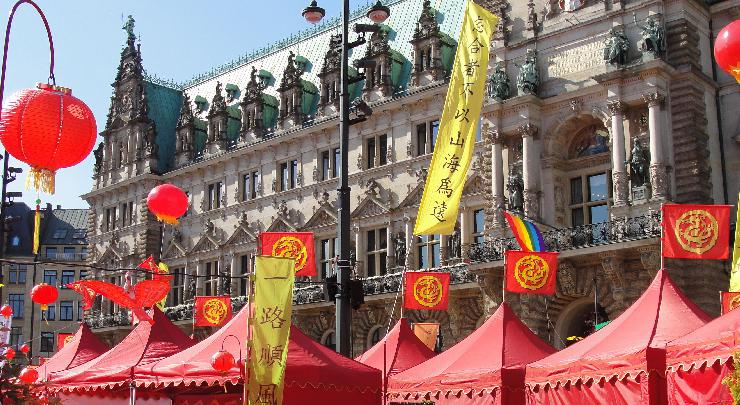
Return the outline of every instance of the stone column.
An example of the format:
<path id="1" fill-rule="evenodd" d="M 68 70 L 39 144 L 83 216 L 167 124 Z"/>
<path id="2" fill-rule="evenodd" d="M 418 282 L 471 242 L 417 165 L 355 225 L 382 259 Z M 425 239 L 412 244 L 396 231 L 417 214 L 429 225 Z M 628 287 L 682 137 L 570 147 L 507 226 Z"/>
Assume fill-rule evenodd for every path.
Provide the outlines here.
<path id="1" fill-rule="evenodd" d="M 461 258 L 464 260 L 468 260 L 470 257 L 469 253 L 471 244 L 473 228 L 472 230 L 472 216 L 469 208 L 465 207 L 460 210 L 460 232 L 461 254 Z"/>
<path id="2" fill-rule="evenodd" d="M 658 93 L 643 94 L 643 98 L 649 107 L 649 124 L 650 156 L 651 160 L 649 169 L 650 173 L 650 180 L 652 191 L 652 200 L 657 201 L 665 201 L 668 197 L 667 178 L 664 161 L 663 138 L 664 134 L 662 129 L 663 115 L 661 107 L 664 97 Z"/>
<path id="3" fill-rule="evenodd" d="M 524 203 L 524 212 L 527 217 L 535 219 L 539 217 L 539 195 L 537 187 L 537 179 L 539 175 L 537 166 L 538 156 L 535 143 L 535 138 L 539 129 L 532 124 L 527 123 L 519 126 L 518 131 L 523 140 L 523 163 Z"/>
<path id="4" fill-rule="evenodd" d="M 440 235 L 440 264 L 441 266 L 445 266 L 450 258 L 450 253 L 447 248 L 449 242 L 450 236 L 451 235 Z"/>
<path id="5" fill-rule="evenodd" d="M 369 276 L 368 272 L 371 270 L 367 267 L 366 258 L 366 243 L 364 232 L 356 223 L 353 227 L 353 231 L 355 232 L 355 250 L 357 265 L 357 274 L 363 274 L 363 267 L 366 267 L 365 276 Z M 376 246 L 379 241 L 376 240 Z"/>
<path id="6" fill-rule="evenodd" d="M 628 179 L 625 162 L 626 160 L 624 131 L 623 114 L 625 106 L 622 101 L 616 100 L 607 104 L 611 117 L 612 153 L 612 166 L 613 188 L 614 206 L 617 207 L 628 205 L 629 198 L 628 195 Z"/>
<path id="7" fill-rule="evenodd" d="M 407 270 L 411 270 L 414 266 L 413 231 L 414 223 L 410 217 L 404 216 L 403 220 L 405 229 L 406 241 L 406 258 L 404 264 Z"/>
<path id="8" fill-rule="evenodd" d="M 493 227 L 504 227 L 503 211 L 505 207 L 504 165 L 503 156 L 503 149 L 502 145 L 504 136 L 497 130 L 491 132 L 492 150 L 492 191 L 493 199 L 492 203 L 493 215 Z"/>

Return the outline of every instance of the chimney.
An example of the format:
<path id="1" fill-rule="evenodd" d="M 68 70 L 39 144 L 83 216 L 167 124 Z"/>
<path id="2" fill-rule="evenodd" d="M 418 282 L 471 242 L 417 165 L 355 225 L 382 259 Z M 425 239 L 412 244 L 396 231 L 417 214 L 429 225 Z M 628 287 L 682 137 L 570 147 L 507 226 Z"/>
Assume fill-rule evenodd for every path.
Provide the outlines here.
<path id="1" fill-rule="evenodd" d="M 46 203 L 46 210 L 47 212 L 51 212 L 52 210 L 52 204 L 50 203 Z"/>
<path id="2" fill-rule="evenodd" d="M 63 207 L 59 204 L 57 204 L 56 207 L 57 210 L 59 210 Z"/>

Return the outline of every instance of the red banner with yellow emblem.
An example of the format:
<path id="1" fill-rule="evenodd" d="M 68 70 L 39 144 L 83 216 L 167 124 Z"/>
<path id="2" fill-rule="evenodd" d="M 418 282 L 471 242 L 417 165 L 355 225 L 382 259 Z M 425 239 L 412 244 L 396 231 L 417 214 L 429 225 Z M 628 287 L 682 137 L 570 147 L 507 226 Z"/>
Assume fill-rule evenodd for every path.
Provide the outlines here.
<path id="1" fill-rule="evenodd" d="M 232 311 L 231 298 L 228 296 L 197 296 L 195 299 L 195 326 L 201 326 L 218 327 L 223 325 L 229 321 L 232 317 Z"/>
<path id="2" fill-rule="evenodd" d="M 721 314 L 725 314 L 739 307 L 740 307 L 740 292 L 721 292 L 722 310 Z"/>
<path id="3" fill-rule="evenodd" d="M 673 258 L 721 260 L 729 258 L 729 233 L 730 205 L 712 205 L 664 204 L 662 208 L 662 223 L 664 232 L 662 240 L 663 257 Z"/>
<path id="4" fill-rule="evenodd" d="M 405 277 L 404 294 L 404 308 L 419 310 L 447 310 L 450 280 L 450 274 L 446 272 L 406 272 L 404 276 Z"/>
<path id="5" fill-rule="evenodd" d="M 68 333 L 59 333 L 57 336 L 57 351 L 61 350 L 64 346 L 72 341 L 74 337 L 74 334 Z"/>
<path id="6" fill-rule="evenodd" d="M 551 295 L 555 293 L 556 283 L 557 264 L 558 252 L 536 252 L 512 250 L 505 251 L 506 271 L 505 290 L 510 292 Z"/>
<path id="7" fill-rule="evenodd" d="M 316 276 L 317 272 L 315 260 L 313 232 L 262 232 L 260 235 L 260 254 L 265 256 L 280 257 L 289 257 L 295 259 L 295 276 Z"/>

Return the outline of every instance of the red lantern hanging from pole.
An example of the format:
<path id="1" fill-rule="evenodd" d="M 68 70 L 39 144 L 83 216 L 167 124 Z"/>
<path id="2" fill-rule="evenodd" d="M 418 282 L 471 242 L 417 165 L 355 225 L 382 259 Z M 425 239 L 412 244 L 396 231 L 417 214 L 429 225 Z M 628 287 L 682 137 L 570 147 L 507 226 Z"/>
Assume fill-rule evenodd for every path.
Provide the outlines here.
<path id="1" fill-rule="evenodd" d="M 30 352 L 30 346 L 27 344 L 22 344 L 19 348 L 20 352 L 26 355 Z"/>
<path id="2" fill-rule="evenodd" d="M 147 197 L 147 205 L 150 211 L 161 221 L 168 224 L 178 224 L 178 218 L 185 214 L 188 208 L 188 197 L 185 192 L 178 187 L 168 183 L 157 186 L 151 190 Z"/>
<path id="3" fill-rule="evenodd" d="M 38 84 L 36 89 L 24 89 L 12 95 L 3 107 L 2 116 L 0 120 L 0 140 L 10 155 L 32 166 L 26 184 L 50 194 L 54 194 L 54 177 L 58 169 L 76 165 L 89 155 L 95 143 L 97 132 L 95 119 L 92 112 L 85 103 L 71 95 L 71 90 L 63 87 L 47 84 Z"/>
<path id="4" fill-rule="evenodd" d="M 214 369 L 222 373 L 225 373 L 232 369 L 235 365 L 235 358 L 231 353 L 227 351 L 221 350 L 213 355 L 211 359 L 211 364 Z"/>
<path id="5" fill-rule="evenodd" d="M 715 41 L 714 48 L 714 54 L 717 64 L 724 70 L 733 76 L 740 85 L 740 20 L 735 20 L 723 28 L 719 33 Z"/>
<path id="6" fill-rule="evenodd" d="M 39 376 L 38 371 L 34 368 L 26 367 L 19 373 L 18 378 L 26 384 L 32 384 L 37 381 Z"/>
<path id="7" fill-rule="evenodd" d="M 13 348 L 7 347 L 3 355 L 6 359 L 10 361 L 14 359 L 16 355 L 16 351 Z"/>
<path id="8" fill-rule="evenodd" d="M 5 318 L 9 318 L 12 316 L 13 312 L 12 307 L 9 305 L 2 305 L 4 306 L 0 307 L 0 316 L 7 317 Z"/>
<path id="9" fill-rule="evenodd" d="M 55 302 L 58 297 L 58 291 L 56 287 L 50 285 L 45 283 L 41 283 L 33 287 L 30 294 L 32 301 L 40 305 L 42 310 L 47 310 L 49 304 Z"/>

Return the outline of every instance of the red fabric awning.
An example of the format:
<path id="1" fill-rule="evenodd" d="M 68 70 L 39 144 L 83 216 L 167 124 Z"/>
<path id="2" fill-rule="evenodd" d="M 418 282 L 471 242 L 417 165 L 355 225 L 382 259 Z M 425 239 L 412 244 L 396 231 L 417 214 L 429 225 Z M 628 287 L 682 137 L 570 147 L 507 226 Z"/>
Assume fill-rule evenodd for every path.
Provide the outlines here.
<path id="1" fill-rule="evenodd" d="M 406 318 L 401 318 L 391 331 L 380 341 L 361 355 L 356 358 L 357 361 L 385 372 L 386 377 L 391 376 L 415 366 L 435 356 L 434 351 L 430 350 L 413 332 Z"/>
<path id="2" fill-rule="evenodd" d="M 72 340 L 37 369 L 39 376 L 39 383 L 45 382 L 51 374 L 57 372 L 69 369 L 85 363 L 97 357 L 106 352 L 109 348 L 96 337 L 87 324 L 81 323 L 77 331 Z"/>
<path id="3" fill-rule="evenodd" d="M 190 338 L 169 320 L 160 310 L 155 308 L 152 317 L 154 321 L 153 325 L 148 322 L 141 322 L 117 345 L 108 351 L 94 359 L 77 367 L 50 375 L 50 385 L 53 390 L 70 392 L 100 389 L 111 389 L 125 384 L 130 381 L 133 374 L 133 369 L 138 365 L 145 365 L 182 351 L 193 345 L 194 341 Z"/>
<path id="4" fill-rule="evenodd" d="M 619 403 L 663 403 L 665 392 L 665 349 L 667 342 L 682 336 L 704 325 L 710 318 L 681 292 L 670 279 L 665 271 L 661 270 L 641 297 L 621 315 L 606 326 L 579 342 L 539 361 L 526 365 L 526 383 L 528 400 L 533 403 L 542 403 L 584 401 L 590 398 L 598 402 Z"/>
<path id="5" fill-rule="evenodd" d="M 390 399 L 414 400 L 428 398 L 439 404 L 454 402 L 453 398 L 461 397 L 462 402 L 467 401 L 466 397 L 477 397 L 490 396 L 495 403 L 524 404 L 524 366 L 529 362 L 543 358 L 555 350 L 529 330 L 516 316 L 506 303 L 502 303 L 492 317 L 465 339 L 446 351 L 427 361 L 389 378 L 389 392 Z M 504 395 L 513 395 L 502 401 L 502 389 L 506 389 Z"/>
<path id="6" fill-rule="evenodd" d="M 285 377 L 285 403 L 302 403 L 306 404 L 321 403 L 336 403 L 340 391 L 342 403 L 349 403 L 353 405 L 378 404 L 381 397 L 381 372 L 375 369 L 340 355 L 309 338 L 293 325 L 291 329 Z M 139 366 L 135 371 L 135 382 L 137 386 L 155 388 L 174 386 L 202 386 L 223 385 L 226 381 L 243 384 L 243 364 L 235 366 L 231 371 L 223 374 L 214 370 L 210 363 L 211 356 L 222 348 L 231 352 L 238 360 L 240 352 L 243 360 L 246 356 L 246 350 L 248 311 L 246 306 L 227 324 L 206 339 L 188 349 L 152 364 Z"/>

